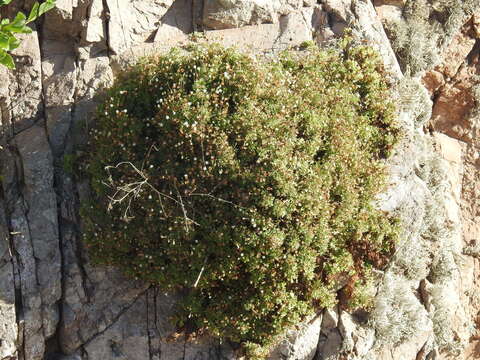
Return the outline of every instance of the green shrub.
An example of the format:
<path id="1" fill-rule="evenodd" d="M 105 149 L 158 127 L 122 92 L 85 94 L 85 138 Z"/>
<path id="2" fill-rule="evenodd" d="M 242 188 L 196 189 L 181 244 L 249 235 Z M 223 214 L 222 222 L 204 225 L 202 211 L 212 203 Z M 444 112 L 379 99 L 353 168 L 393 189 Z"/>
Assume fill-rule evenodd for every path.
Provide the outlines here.
<path id="1" fill-rule="evenodd" d="M 315 48 L 298 55 L 285 53 L 276 61 L 265 63 L 217 46 L 196 46 L 184 51 L 175 50 L 165 55 L 144 60 L 123 73 L 109 91 L 98 113 L 84 165 L 90 175 L 94 195 L 91 202 L 83 206 L 85 238 L 92 259 L 99 264 L 116 265 L 129 275 L 157 284 L 167 291 L 179 291 L 184 294 L 175 320 L 181 328 L 202 330 L 243 344 L 253 353 L 270 344 L 277 335 L 317 309 L 335 304 L 336 293 L 345 278 L 361 287 L 371 268 L 383 266 L 392 250 L 397 231 L 396 223 L 371 205 L 375 195 L 383 188 L 385 176 L 383 163 L 395 143 L 398 131 L 394 123 L 394 112 L 384 74 L 377 55 L 369 47 L 355 47 L 346 39 L 340 49 L 324 51 Z"/>

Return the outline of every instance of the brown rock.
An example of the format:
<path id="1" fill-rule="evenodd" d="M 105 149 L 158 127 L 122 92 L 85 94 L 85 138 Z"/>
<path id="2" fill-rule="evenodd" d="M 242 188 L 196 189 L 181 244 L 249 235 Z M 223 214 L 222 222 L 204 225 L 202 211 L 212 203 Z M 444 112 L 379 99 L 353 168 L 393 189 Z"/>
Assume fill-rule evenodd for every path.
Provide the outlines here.
<path id="1" fill-rule="evenodd" d="M 432 116 L 432 124 L 434 129 L 454 138 L 469 142 L 473 140 L 473 129 L 477 127 L 475 118 L 470 116 L 478 101 L 475 97 L 474 88 L 476 84 L 475 79 L 480 73 L 480 65 L 477 41 L 474 37 L 474 18 L 472 17 L 462 29 L 461 33 L 455 36 L 445 52 L 444 61 L 433 70 L 427 73 L 423 78 L 423 83 L 435 98 Z"/>
<path id="2" fill-rule="evenodd" d="M 436 70 L 441 72 L 448 78 L 453 78 L 457 73 L 461 65 L 465 60 L 472 50 L 476 42 L 475 38 L 471 36 L 472 23 L 470 20 L 462 29 L 462 31 L 454 37 L 444 54 L 444 59 L 443 64 L 438 66 Z"/>
<path id="3" fill-rule="evenodd" d="M 463 148 L 461 142 L 453 138 L 447 136 L 443 134 L 435 134 L 435 139 L 440 149 L 443 158 L 454 163 L 459 164 L 462 162 Z"/>
<path id="4" fill-rule="evenodd" d="M 433 107 L 432 119 L 432 123 L 435 130 L 443 133 L 454 138 L 469 142 L 471 141 L 472 131 L 473 125 L 472 120 L 469 116 L 476 103 L 472 91 L 472 86 L 468 78 L 458 79 L 459 83 L 449 84 L 440 89 Z"/>
<path id="5" fill-rule="evenodd" d="M 476 14 L 473 17 L 473 28 L 475 37 L 478 39 L 480 38 L 480 15 Z"/>
<path id="6" fill-rule="evenodd" d="M 440 71 L 434 70 L 427 72 L 423 78 L 422 81 L 424 85 L 430 93 L 432 95 L 436 93 L 441 87 L 445 85 L 445 77 Z"/>

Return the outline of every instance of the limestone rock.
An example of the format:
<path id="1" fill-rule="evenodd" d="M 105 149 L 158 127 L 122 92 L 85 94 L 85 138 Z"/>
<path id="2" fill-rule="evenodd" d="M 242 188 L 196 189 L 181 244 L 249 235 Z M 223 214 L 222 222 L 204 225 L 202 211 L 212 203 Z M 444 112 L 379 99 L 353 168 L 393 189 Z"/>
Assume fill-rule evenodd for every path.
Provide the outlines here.
<path id="1" fill-rule="evenodd" d="M 376 9 L 378 15 L 382 22 L 387 23 L 397 23 L 401 21 L 402 19 L 402 7 L 395 5 L 386 5 L 382 4 L 380 5 L 375 5 L 375 9 Z"/>
<path id="2" fill-rule="evenodd" d="M 270 2 L 258 0 L 240 1 L 226 1 L 206 0 L 204 5 L 203 24 L 209 28 L 220 29 L 234 28 L 249 25 L 264 23 L 274 23 L 275 17 L 274 6 L 279 4 L 279 1 Z"/>
<path id="3" fill-rule="evenodd" d="M 375 331 L 364 323 L 363 324 L 354 316 L 346 312 L 341 312 L 338 327 L 343 339 L 343 350 L 352 358 L 359 357 L 357 358 L 362 358 L 368 355 L 374 345 L 375 339 Z"/>
<path id="4" fill-rule="evenodd" d="M 16 320 L 15 294 L 13 261 L 9 241 L 11 235 L 6 232 L 8 228 L 6 223 L 5 204 L 0 201 L 0 237 L 3 241 L 0 241 L 0 339 L 2 339 L 0 346 L 0 358 L 3 359 L 15 356 L 17 352 L 16 345 L 18 333 L 18 328 Z"/>
<path id="5" fill-rule="evenodd" d="M 45 340 L 43 335 L 41 310 L 42 308 L 42 302 L 37 280 L 34 254 L 31 239 L 28 230 L 28 221 L 25 215 L 25 207 L 20 199 L 14 206 L 14 211 L 10 218 L 12 233 L 16 234 L 12 238 L 15 243 L 14 251 L 18 254 L 16 262 L 14 260 L 15 270 L 19 273 L 21 301 L 22 306 L 23 318 L 17 319 L 17 323 L 23 336 L 24 357 L 35 360 L 42 360 L 45 349 Z M 21 350 L 17 348 L 17 351 Z"/>
<path id="6" fill-rule="evenodd" d="M 397 79 L 402 77 L 402 72 L 387 37 L 381 22 L 376 15 L 375 9 L 370 1 L 364 0 L 352 1 L 351 8 L 355 15 L 355 20 L 353 23 L 354 28 L 359 37 L 363 39 L 377 50 L 381 55 L 387 69 L 391 74 L 391 76 Z"/>
<path id="7" fill-rule="evenodd" d="M 214 360 L 233 359 L 233 351 L 227 346 L 222 344 L 217 340 L 209 338 L 198 339 L 192 342 L 187 342 L 182 336 L 175 340 L 168 340 L 175 333 L 174 328 L 169 322 L 168 318 L 172 313 L 175 302 L 174 298 L 162 295 L 155 289 L 151 289 L 135 299 L 131 305 L 121 313 L 111 325 L 85 343 L 83 347 L 89 358 L 100 359 L 148 360 L 152 359 L 161 360 L 171 360 L 184 359 L 188 360 L 201 359 L 210 359 Z"/>
<path id="8" fill-rule="evenodd" d="M 473 17 L 462 29 L 461 33 L 454 37 L 447 49 L 444 62 L 425 75 L 424 80 L 431 93 L 435 95 L 436 99 L 433 109 L 432 123 L 435 130 L 446 134 L 451 137 L 468 142 L 472 142 L 472 134 L 479 125 L 476 116 L 471 116 L 477 101 L 475 91 L 475 76 L 480 74 L 480 64 L 474 29 Z M 465 64 L 463 59 L 469 59 Z"/>
<path id="9" fill-rule="evenodd" d="M 467 21 L 459 33 L 454 36 L 448 46 L 442 63 L 423 77 L 423 81 L 434 97 L 433 115 L 431 125 L 436 132 L 435 137 L 438 148 L 443 158 L 449 163 L 449 182 L 453 192 L 451 203 L 460 204 L 459 214 L 449 212 L 449 218 L 462 218 L 462 232 L 456 241 L 456 247 L 474 248 L 479 244 L 480 230 L 475 219 L 478 218 L 480 193 L 480 168 L 477 161 L 480 153 L 480 144 L 477 135 L 480 124 L 477 110 L 478 106 L 477 78 L 480 73 L 480 63 L 478 51 L 477 15 Z M 468 359 L 474 347 L 478 345 L 477 334 L 467 328 L 478 322 L 480 308 L 477 294 L 480 285 L 475 274 L 479 271 L 478 260 L 466 256 L 460 261 L 459 270 L 461 277 L 457 277 L 455 282 L 451 282 L 435 289 L 437 305 L 447 309 L 458 309 L 453 313 L 448 313 L 451 326 L 445 330 L 444 337 L 455 337 L 460 348 L 470 341 L 470 345 L 461 356 Z M 464 253 L 474 255 L 464 250 Z M 459 294 L 458 298 L 452 295 Z"/>
<path id="10" fill-rule="evenodd" d="M 343 344 L 343 340 L 342 336 L 338 327 L 339 315 L 337 309 L 325 309 L 323 315 L 321 329 L 318 345 L 317 352 L 319 359 L 329 360 L 340 359 Z"/>
<path id="11" fill-rule="evenodd" d="M 316 354 L 322 322 L 322 315 L 316 315 L 301 324 L 296 328 L 288 330 L 283 339 L 270 355 L 269 359 L 274 360 L 284 358 L 295 360 L 312 360 Z"/>
<path id="12" fill-rule="evenodd" d="M 58 240 L 58 226 L 56 210 L 56 197 L 53 187 L 53 160 L 44 128 L 36 125 L 17 134 L 16 141 L 23 165 L 23 174 L 25 187 L 24 198 L 25 203 L 28 208 L 26 215 L 28 223 L 28 231 L 36 264 L 37 281 L 42 301 L 42 323 L 44 336 L 49 338 L 55 331 L 59 317 L 57 303 L 61 296 L 61 267 L 60 250 Z"/>
<path id="13" fill-rule="evenodd" d="M 236 28 L 247 25 L 266 23 L 273 23 L 278 21 L 278 16 L 287 14 L 293 10 L 301 8 L 304 2 L 300 0 L 209 0 L 205 0 L 203 15 L 203 24 L 208 27 L 214 29 L 219 29 Z M 311 4 L 307 1 L 307 5 Z"/>

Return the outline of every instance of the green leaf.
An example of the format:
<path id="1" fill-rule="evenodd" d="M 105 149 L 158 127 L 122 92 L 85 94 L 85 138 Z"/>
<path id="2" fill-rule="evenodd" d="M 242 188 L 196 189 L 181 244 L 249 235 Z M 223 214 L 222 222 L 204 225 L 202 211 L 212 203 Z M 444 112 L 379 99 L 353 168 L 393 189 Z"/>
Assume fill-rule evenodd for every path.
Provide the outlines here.
<path id="1" fill-rule="evenodd" d="M 0 33 L 0 49 L 8 51 L 9 49 L 9 42 L 11 37 L 7 35 L 4 33 Z"/>
<path id="2" fill-rule="evenodd" d="M 14 19 L 11 23 L 11 25 L 19 26 L 23 26 L 25 24 L 26 16 L 22 12 L 18 12 Z"/>
<path id="3" fill-rule="evenodd" d="M 46 12 L 55 7 L 55 0 L 47 0 L 41 4 L 37 2 L 34 3 L 30 11 L 28 18 L 22 12 L 18 12 L 14 19 L 11 21 L 8 19 L 1 19 L 0 24 L 0 64 L 5 66 L 11 69 L 16 68 L 12 57 L 6 52 L 16 49 L 20 45 L 20 41 L 12 34 L 19 33 L 27 34 L 32 33 L 32 29 L 26 25 L 35 20 Z M 8 4 L 13 0 L 0 0 L 0 6 Z"/>
<path id="4" fill-rule="evenodd" d="M 55 0 L 47 0 L 41 4 L 37 2 L 35 2 L 26 21 L 27 24 L 31 22 L 36 20 L 39 17 L 48 11 L 55 7 Z"/>
<path id="5" fill-rule="evenodd" d="M 12 57 L 8 53 L 3 50 L 0 50 L 0 63 L 10 69 L 15 69 L 15 65 Z"/>
<path id="6" fill-rule="evenodd" d="M 9 51 L 16 49 L 20 44 L 20 40 L 19 40 L 13 36 L 11 36 L 9 40 Z"/>
<path id="7" fill-rule="evenodd" d="M 31 33 L 32 31 L 31 29 L 26 26 L 26 15 L 19 11 L 13 21 L 6 25 L 2 26 L 0 30 L 15 33 Z"/>
<path id="8" fill-rule="evenodd" d="M 55 7 L 55 0 L 47 0 L 39 6 L 38 12 L 38 16 L 40 16 L 44 14 L 46 12 L 50 10 Z"/>
<path id="9" fill-rule="evenodd" d="M 35 2 L 31 10 L 27 20 L 25 21 L 28 23 L 29 23 L 37 19 L 38 17 L 38 12 L 40 4 L 37 2 Z"/>
<path id="10" fill-rule="evenodd" d="M 0 48 L 1 50 L 10 51 L 15 49 L 20 45 L 20 41 L 13 36 L 5 33 L 0 33 Z"/>
<path id="11" fill-rule="evenodd" d="M 23 26 L 11 26 L 9 25 L 8 27 L 4 27 L 0 30 L 5 31 L 12 33 L 17 33 L 28 34 L 32 33 L 32 29 L 25 25 Z"/>

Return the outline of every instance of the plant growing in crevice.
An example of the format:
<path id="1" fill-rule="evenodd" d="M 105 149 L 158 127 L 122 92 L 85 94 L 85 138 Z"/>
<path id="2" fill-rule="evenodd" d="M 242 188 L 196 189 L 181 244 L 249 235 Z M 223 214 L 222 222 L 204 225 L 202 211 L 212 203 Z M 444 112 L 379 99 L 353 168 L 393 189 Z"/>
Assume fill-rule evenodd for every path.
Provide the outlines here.
<path id="1" fill-rule="evenodd" d="M 28 16 L 21 12 L 17 13 L 13 20 L 5 18 L 0 20 L 0 64 L 12 69 L 16 68 L 12 56 L 8 53 L 20 46 L 20 40 L 17 39 L 16 34 L 28 34 L 32 32 L 32 29 L 27 25 L 35 20 L 48 11 L 55 7 L 55 0 L 47 0 L 42 3 L 35 2 L 32 7 Z M 0 7 L 10 4 L 12 0 L 0 0 Z"/>
<path id="2" fill-rule="evenodd" d="M 455 33 L 463 24 L 467 17 L 472 15 L 479 6 L 478 0 L 407 0 L 403 8 L 402 19 L 385 23 L 387 33 L 392 41 L 392 46 L 398 58 L 403 71 L 408 72 L 414 75 L 430 69 L 437 64 L 440 59 L 441 50 L 448 42 Z"/>
<path id="3" fill-rule="evenodd" d="M 375 306 L 370 318 L 371 325 L 375 328 L 376 334 L 377 346 L 388 345 L 398 345 L 417 333 L 428 330 L 430 325 L 427 313 L 424 307 L 418 300 L 414 293 L 412 286 L 412 282 L 392 272 L 387 271 L 383 279 L 383 283 L 375 299 Z"/>
<path id="4" fill-rule="evenodd" d="M 180 328 L 206 332 L 243 344 L 250 357 L 260 356 L 279 334 L 305 317 L 335 300 L 340 278 L 355 284 L 351 298 L 358 302 L 363 293 L 354 293 L 365 285 L 371 269 L 384 266 L 393 249 L 398 230 L 397 222 L 374 207 L 372 202 L 385 183 L 384 163 L 396 142 L 398 131 L 394 121 L 395 113 L 381 63 L 376 53 L 369 47 L 354 47 L 346 38 L 335 51 L 312 48 L 300 55 L 285 52 L 276 61 L 262 62 L 217 45 L 188 47 L 187 51 L 172 50 L 169 54 L 143 60 L 120 75 L 99 108 L 84 165 L 91 178 L 93 198 L 82 207 L 86 242 L 91 257 L 96 263 L 117 266 L 130 276 L 157 284 L 167 291 L 181 291 L 183 295 L 175 319 Z"/>

